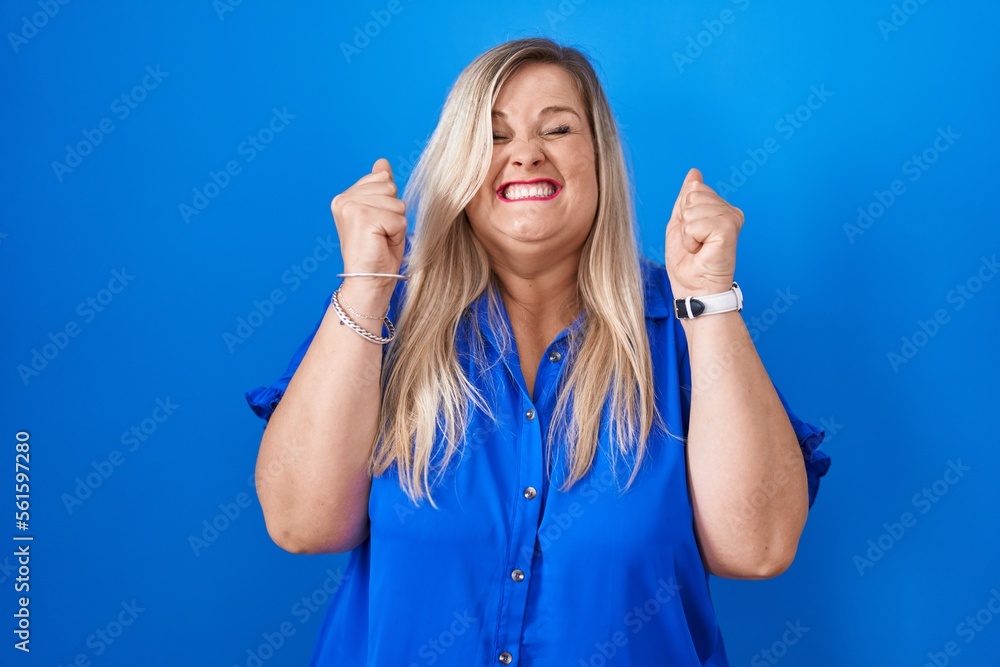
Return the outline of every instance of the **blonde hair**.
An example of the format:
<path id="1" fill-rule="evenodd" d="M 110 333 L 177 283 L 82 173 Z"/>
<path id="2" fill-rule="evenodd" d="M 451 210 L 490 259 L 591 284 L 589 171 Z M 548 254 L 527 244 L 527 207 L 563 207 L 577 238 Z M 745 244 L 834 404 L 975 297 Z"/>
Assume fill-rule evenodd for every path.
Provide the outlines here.
<path id="1" fill-rule="evenodd" d="M 555 433 L 565 436 L 567 473 L 562 490 L 567 490 L 588 473 L 597 452 L 604 406 L 608 402 L 612 454 L 635 455 L 630 486 L 642 460 L 650 431 L 661 423 L 655 406 L 650 350 L 644 322 L 643 291 L 628 176 L 615 121 L 595 71 L 582 52 L 539 37 L 506 42 L 478 56 L 459 76 L 448 96 L 438 124 L 414 170 L 405 192 L 409 210 L 416 210 L 416 229 L 408 261 L 409 282 L 395 340 L 389 347 L 382 372 L 383 394 L 379 431 L 370 463 L 372 475 L 380 475 L 396 462 L 401 486 L 414 503 L 426 495 L 433 507 L 430 477 L 435 443 L 439 429 L 445 446 L 435 483 L 463 442 L 472 411 L 477 408 L 496 421 L 489 406 L 464 372 L 457 353 L 456 338 L 465 309 L 485 291 L 488 298 L 490 327 L 499 334 L 506 331 L 500 318 L 499 293 L 487 253 L 471 231 L 464 209 L 486 179 L 492 156 L 492 107 L 506 80 L 527 63 L 553 63 L 565 69 L 577 83 L 594 140 L 599 196 L 594 223 L 582 251 L 578 274 L 578 300 L 584 314 L 560 389 L 545 448 L 550 471 Z M 484 363 L 482 337 L 472 316 L 472 349 L 475 362 Z"/>

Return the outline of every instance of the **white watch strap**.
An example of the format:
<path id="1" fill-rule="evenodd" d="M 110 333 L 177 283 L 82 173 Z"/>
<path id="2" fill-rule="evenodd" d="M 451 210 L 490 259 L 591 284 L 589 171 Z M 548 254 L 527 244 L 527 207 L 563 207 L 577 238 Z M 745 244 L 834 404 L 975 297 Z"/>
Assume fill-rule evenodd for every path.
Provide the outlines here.
<path id="1" fill-rule="evenodd" d="M 738 284 L 734 281 L 730 290 L 722 293 L 675 299 L 675 314 L 680 319 L 688 319 L 704 315 L 721 313 L 742 309 L 743 303 L 742 292 Z"/>

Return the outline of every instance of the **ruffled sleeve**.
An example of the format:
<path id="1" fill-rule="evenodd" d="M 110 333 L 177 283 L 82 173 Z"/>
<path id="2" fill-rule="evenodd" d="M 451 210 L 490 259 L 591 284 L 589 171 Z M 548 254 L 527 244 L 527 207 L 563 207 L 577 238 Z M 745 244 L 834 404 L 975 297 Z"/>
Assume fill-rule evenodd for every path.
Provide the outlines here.
<path id="1" fill-rule="evenodd" d="M 825 431 L 798 418 L 791 409 L 781 392 L 775 387 L 776 392 L 784 408 L 798 440 L 807 473 L 808 484 L 809 508 L 813 505 L 819 488 L 820 478 L 826 474 L 831 464 L 830 457 L 824 452 L 818 449 L 826 436 Z M 686 344 L 681 356 L 682 361 L 681 376 L 681 394 L 683 409 L 683 421 L 685 433 L 687 433 L 691 399 L 691 385 L 688 352 Z"/>
<path id="2" fill-rule="evenodd" d="M 814 502 L 819 488 L 820 478 L 826 474 L 831 464 L 830 457 L 824 452 L 818 449 L 825 438 L 825 431 L 811 424 L 801 420 L 791 410 L 780 391 L 776 390 L 785 409 L 798 440 L 800 449 L 804 459 L 808 481 L 809 507 L 811 508 Z"/>
<path id="3" fill-rule="evenodd" d="M 268 386 L 259 386 L 244 393 L 250 407 L 257 416 L 268 422 L 282 397 L 289 383 L 311 344 L 325 316 L 330 303 L 330 296 L 324 296 L 322 313 L 312 331 L 292 356 L 288 363 L 284 373 Z M 405 281 L 398 281 L 390 298 L 389 313 L 391 318 L 395 319 L 401 310 L 403 301 L 405 297 Z M 401 273 L 406 273 L 407 269 L 408 252 L 412 244 L 411 236 L 407 235 L 404 241 L 404 258 L 401 268 Z M 383 345 L 383 357 L 387 348 Z"/>
<path id="4" fill-rule="evenodd" d="M 797 438 L 804 461 L 808 480 L 809 508 L 813 505 L 818 491 L 820 480 L 827 472 L 831 464 L 830 457 L 819 449 L 826 435 L 823 430 L 798 418 L 791 409 L 781 392 L 775 387 L 776 392 L 786 412 Z M 672 312 L 668 315 L 674 322 L 676 334 L 677 354 L 679 361 L 680 396 L 682 407 L 682 420 L 684 432 L 688 433 L 692 393 L 691 388 L 691 374 L 689 352 L 685 335 L 679 322 Z M 662 285 L 661 289 L 669 293 L 669 284 L 661 278 Z"/>
<path id="5" fill-rule="evenodd" d="M 325 315 L 329 301 L 327 297 L 324 301 L 324 308 L 323 313 L 313 330 L 302 344 L 298 348 L 287 365 L 285 372 L 270 385 L 257 387 L 246 392 L 245 397 L 250 407 L 256 415 L 267 422 L 270 418 L 281 399 L 291 379 L 314 338 Z"/>

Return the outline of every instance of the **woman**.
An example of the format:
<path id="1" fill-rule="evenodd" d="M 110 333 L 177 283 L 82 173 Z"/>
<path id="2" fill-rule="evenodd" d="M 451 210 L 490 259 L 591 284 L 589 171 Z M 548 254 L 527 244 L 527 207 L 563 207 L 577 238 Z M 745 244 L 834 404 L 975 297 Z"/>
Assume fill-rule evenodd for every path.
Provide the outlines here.
<path id="1" fill-rule="evenodd" d="M 385 159 L 332 202 L 346 275 L 315 330 L 276 383 L 247 394 L 256 413 L 268 420 L 257 461 L 258 492 L 270 535 L 281 547 L 296 553 L 352 552 L 343 584 L 329 608 L 313 664 L 368 665 L 726 665 L 725 650 L 709 596 L 706 574 L 735 578 L 771 578 L 789 567 L 828 458 L 816 450 L 824 434 L 795 417 L 770 382 L 739 313 L 741 296 L 733 281 L 736 241 L 744 216 L 707 187 L 695 168 L 684 178 L 667 227 L 665 267 L 639 257 L 621 146 L 608 102 L 585 56 L 541 38 L 504 43 L 477 58 L 458 78 L 404 197 L 416 211 L 416 231 L 408 248 L 405 212 Z"/>

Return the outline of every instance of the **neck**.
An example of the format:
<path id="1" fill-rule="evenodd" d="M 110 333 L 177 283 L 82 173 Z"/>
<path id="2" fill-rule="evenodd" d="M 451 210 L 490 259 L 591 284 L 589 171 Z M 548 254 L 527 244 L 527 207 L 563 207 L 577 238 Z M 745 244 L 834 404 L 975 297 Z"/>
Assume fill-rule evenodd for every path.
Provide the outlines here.
<path id="1" fill-rule="evenodd" d="M 572 323 L 580 311 L 578 295 L 578 271 L 581 252 L 576 252 L 562 257 L 532 258 L 502 256 L 491 258 L 492 269 L 498 279 L 501 295 L 510 318 L 515 321 L 521 320 L 534 323 L 530 328 L 541 333 L 554 329 L 558 331 Z"/>

